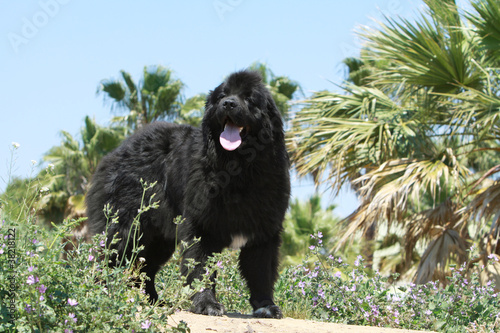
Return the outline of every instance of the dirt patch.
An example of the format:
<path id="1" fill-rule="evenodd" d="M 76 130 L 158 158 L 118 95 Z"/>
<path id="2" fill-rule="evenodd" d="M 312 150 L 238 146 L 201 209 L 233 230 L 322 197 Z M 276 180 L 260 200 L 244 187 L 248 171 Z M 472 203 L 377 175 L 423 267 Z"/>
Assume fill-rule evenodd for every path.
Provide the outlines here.
<path id="1" fill-rule="evenodd" d="M 328 333 L 334 332 L 339 333 L 399 333 L 422 332 L 422 331 L 407 330 L 362 326 L 356 326 L 340 324 L 318 322 L 306 320 L 301 320 L 289 318 L 279 319 L 264 319 L 254 318 L 249 315 L 245 315 L 234 313 L 229 313 L 220 317 L 214 317 L 199 315 L 184 311 L 179 311 L 169 318 L 168 324 L 175 326 L 182 320 L 186 322 L 193 333 L 212 333 L 216 332 L 223 333 Z"/>

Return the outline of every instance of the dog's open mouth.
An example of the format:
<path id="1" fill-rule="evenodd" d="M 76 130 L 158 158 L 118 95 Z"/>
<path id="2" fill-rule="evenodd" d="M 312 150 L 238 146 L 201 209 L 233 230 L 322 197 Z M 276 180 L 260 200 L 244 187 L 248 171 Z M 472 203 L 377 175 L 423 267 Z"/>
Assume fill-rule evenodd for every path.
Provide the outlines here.
<path id="1" fill-rule="evenodd" d="M 220 143 L 224 149 L 228 151 L 232 151 L 236 149 L 241 145 L 242 141 L 246 136 L 248 132 L 248 128 L 243 126 L 239 126 L 235 124 L 232 120 L 228 118 L 224 124 L 224 128 L 220 136 Z"/>

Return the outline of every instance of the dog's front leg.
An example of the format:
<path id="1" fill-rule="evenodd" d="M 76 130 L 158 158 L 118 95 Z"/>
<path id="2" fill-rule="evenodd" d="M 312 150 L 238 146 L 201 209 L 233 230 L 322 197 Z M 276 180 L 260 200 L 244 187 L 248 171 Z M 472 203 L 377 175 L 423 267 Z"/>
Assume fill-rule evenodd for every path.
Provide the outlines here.
<path id="1" fill-rule="evenodd" d="M 200 241 L 193 244 L 184 252 L 181 270 L 182 275 L 187 276 L 186 284 L 191 285 L 195 279 L 201 279 L 205 266 L 209 253 L 202 245 Z M 212 283 L 212 287 L 201 290 L 192 297 L 192 304 L 191 311 L 194 313 L 213 316 L 220 316 L 224 314 L 225 310 L 222 304 L 218 303 L 215 296 L 215 285 L 216 271 L 210 276 L 210 280 Z M 196 263 L 194 267 L 188 268 L 188 258 L 192 258 Z"/>

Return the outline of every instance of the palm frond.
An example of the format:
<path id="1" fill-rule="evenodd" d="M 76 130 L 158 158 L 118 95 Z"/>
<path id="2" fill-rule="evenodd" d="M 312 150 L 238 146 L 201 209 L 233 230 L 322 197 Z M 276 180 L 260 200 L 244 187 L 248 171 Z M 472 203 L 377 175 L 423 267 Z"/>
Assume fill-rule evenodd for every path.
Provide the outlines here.
<path id="1" fill-rule="evenodd" d="M 442 228 L 434 240 L 430 242 L 421 259 L 414 279 L 414 283 L 419 284 L 424 284 L 430 281 L 439 281 L 444 284 L 446 284 L 446 266 L 452 254 L 456 256 L 456 261 L 460 264 L 464 263 L 467 259 L 466 244 L 460 235 L 456 230 Z"/>
<path id="2" fill-rule="evenodd" d="M 422 155 L 432 150 L 433 144 L 426 134 L 421 131 L 423 127 L 419 120 L 412 117 L 412 110 L 403 107 L 392 100 L 380 90 L 373 88 L 349 86 L 350 95 L 343 95 L 326 92 L 319 93 L 306 102 L 307 106 L 298 113 L 293 121 L 294 125 L 288 139 L 289 148 L 293 152 L 292 157 L 296 168 L 300 176 L 311 173 L 316 175 L 315 179 L 318 183 L 324 178 L 323 174 L 329 170 L 328 178 L 332 180 L 333 186 L 337 192 L 343 184 L 358 177 L 361 170 L 369 171 L 384 161 L 402 156 Z"/>
<path id="3" fill-rule="evenodd" d="M 430 18 L 422 15 L 418 21 L 414 23 L 404 19 L 397 20 L 386 18 L 387 24 L 381 24 L 381 30 L 374 32 L 368 31 L 361 35 L 366 41 L 366 45 L 372 60 L 383 59 L 389 60 L 391 65 L 384 71 L 377 73 L 378 77 L 377 82 L 381 84 L 393 84 L 403 82 L 419 86 L 433 87 L 434 91 L 443 92 L 454 92 L 458 91 L 457 84 L 473 87 L 481 87 L 481 74 L 472 64 L 475 46 L 466 34 L 462 33 L 461 24 L 454 1 L 442 1 L 430 0 L 425 2 L 430 6 Z"/>
<path id="4" fill-rule="evenodd" d="M 500 181 L 485 180 L 483 183 L 483 187 L 475 191 L 474 199 L 465 207 L 461 211 L 464 215 L 464 219 L 474 219 L 486 221 L 490 220 L 491 222 L 490 234 L 497 236 L 499 233 L 500 227 L 499 223 L 500 215 Z"/>
<path id="5" fill-rule="evenodd" d="M 477 0 L 471 2 L 477 14 L 468 13 L 467 17 L 475 26 L 478 34 L 483 38 L 482 43 L 485 48 L 489 50 L 491 55 L 497 59 L 498 59 L 498 53 L 494 54 L 494 52 L 500 50 L 500 7 L 497 0 Z"/>

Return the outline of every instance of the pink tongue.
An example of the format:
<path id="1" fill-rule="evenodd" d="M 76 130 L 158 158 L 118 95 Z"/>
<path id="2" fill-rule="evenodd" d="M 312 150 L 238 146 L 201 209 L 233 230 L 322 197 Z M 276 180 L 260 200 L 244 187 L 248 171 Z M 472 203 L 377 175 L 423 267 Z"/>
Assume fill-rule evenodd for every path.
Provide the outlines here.
<path id="1" fill-rule="evenodd" d="M 240 132 L 240 128 L 230 121 L 228 121 L 225 126 L 224 131 L 221 133 L 220 138 L 220 142 L 222 146 L 225 150 L 232 151 L 236 149 L 240 146 L 241 142 Z"/>

